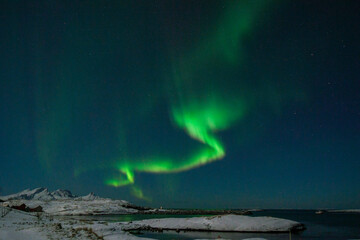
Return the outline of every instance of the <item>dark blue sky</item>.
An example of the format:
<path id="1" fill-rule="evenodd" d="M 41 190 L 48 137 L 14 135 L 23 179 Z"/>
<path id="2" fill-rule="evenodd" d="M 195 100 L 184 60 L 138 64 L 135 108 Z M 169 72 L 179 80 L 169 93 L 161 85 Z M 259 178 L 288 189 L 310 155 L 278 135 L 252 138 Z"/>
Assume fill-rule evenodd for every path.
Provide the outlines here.
<path id="1" fill-rule="evenodd" d="M 85 194 L 92 191 L 102 196 L 125 199 L 143 205 L 171 207 L 218 208 L 360 208 L 360 202 L 360 27 L 360 1 L 243 1 L 237 5 L 230 1 L 96 1 L 89 3 L 77 1 L 0 1 L 0 183 L 2 194 L 9 194 L 23 189 L 44 186 L 52 189 L 63 188 L 72 190 L 76 194 Z M 135 183 L 117 188 L 104 184 L 109 177 L 124 177 L 113 165 L 124 161 L 150 168 L 155 155 L 165 157 L 171 162 L 178 162 L 191 157 L 193 152 L 205 145 L 189 137 L 189 129 L 179 124 L 172 113 L 180 108 L 185 116 L 189 107 L 201 119 L 202 113 L 217 117 L 214 123 L 222 122 L 225 115 L 233 116 L 231 122 L 210 132 L 224 147 L 226 154 L 223 158 L 186 171 L 171 173 L 150 173 L 134 169 Z M 134 197 L 134 185 L 149 201 Z M 208 102 L 216 110 L 214 115 L 207 113 Z"/>

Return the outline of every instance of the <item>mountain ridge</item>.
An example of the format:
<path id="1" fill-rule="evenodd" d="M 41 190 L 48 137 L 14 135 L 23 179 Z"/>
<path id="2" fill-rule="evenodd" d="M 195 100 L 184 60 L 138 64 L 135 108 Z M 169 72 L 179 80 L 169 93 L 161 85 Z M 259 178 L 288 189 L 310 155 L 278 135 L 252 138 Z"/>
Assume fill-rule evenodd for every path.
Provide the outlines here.
<path id="1" fill-rule="evenodd" d="M 97 195 L 92 192 L 87 195 L 83 196 L 77 196 L 73 194 L 70 190 L 64 189 L 58 189 L 54 191 L 50 192 L 48 188 L 42 187 L 37 187 L 39 188 L 30 189 L 26 189 L 17 193 L 4 196 L 0 196 L 0 199 L 4 201 L 17 200 L 38 200 L 42 201 L 63 200 L 93 200 L 102 199 Z"/>

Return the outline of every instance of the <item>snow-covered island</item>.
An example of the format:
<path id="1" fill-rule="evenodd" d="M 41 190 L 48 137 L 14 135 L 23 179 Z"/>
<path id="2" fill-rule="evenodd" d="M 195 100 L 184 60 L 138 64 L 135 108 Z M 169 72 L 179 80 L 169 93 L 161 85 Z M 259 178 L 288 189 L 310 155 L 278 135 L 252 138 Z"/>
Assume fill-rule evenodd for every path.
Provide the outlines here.
<path id="1" fill-rule="evenodd" d="M 0 239 L 35 239 L 39 240 L 48 239 L 104 239 L 108 240 L 117 239 L 129 239 L 138 240 L 145 239 L 130 234 L 129 231 L 160 231 L 167 230 L 179 232 L 184 231 L 244 232 L 270 232 L 274 233 L 287 232 L 297 232 L 306 229 L 303 224 L 289 220 L 270 217 L 255 217 L 239 215 L 222 215 L 207 217 L 177 218 L 150 219 L 128 222 L 109 222 L 93 220 L 87 220 L 57 217 L 58 215 L 99 214 L 114 214 L 125 213 L 132 214 L 139 210 L 128 202 L 123 200 L 115 200 L 102 198 L 92 194 L 82 197 L 76 197 L 66 190 L 57 190 L 53 192 L 49 192 L 47 188 L 38 188 L 31 190 L 25 190 L 19 193 L 1 197 L 0 198 L 5 201 L 0 203 Z M 24 204 L 31 208 L 41 206 L 44 212 L 26 212 L 11 208 L 11 206 L 20 206 L 17 204 Z"/>
<path id="2" fill-rule="evenodd" d="M 356 213 L 360 214 L 360 209 L 339 209 L 335 210 L 328 210 L 329 213 Z"/>
<path id="3" fill-rule="evenodd" d="M 127 230 L 151 230 L 160 231 L 165 230 L 188 231 L 205 231 L 228 232 L 267 232 L 271 233 L 290 232 L 298 232 L 305 229 L 304 225 L 294 221 L 271 217 L 254 217 L 238 215 L 218 215 L 220 216 L 202 217 L 180 218 L 148 219 L 139 221 L 135 221 L 123 225 L 122 229 Z"/>

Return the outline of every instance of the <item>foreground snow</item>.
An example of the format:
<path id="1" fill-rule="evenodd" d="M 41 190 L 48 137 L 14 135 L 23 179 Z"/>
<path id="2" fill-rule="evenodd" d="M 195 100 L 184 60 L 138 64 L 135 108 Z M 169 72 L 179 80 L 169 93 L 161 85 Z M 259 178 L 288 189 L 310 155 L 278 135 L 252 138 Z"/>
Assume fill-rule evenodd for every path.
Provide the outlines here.
<path id="1" fill-rule="evenodd" d="M 112 240 L 116 239 L 131 240 L 146 240 L 146 238 L 140 238 L 132 235 L 122 230 L 121 225 L 113 223 L 114 224 L 108 224 L 104 222 L 98 222 L 75 220 L 62 220 L 48 216 L 36 216 L 36 214 L 30 214 L 16 210 L 12 210 L 2 217 L 0 216 L 0 239 L 23 240 L 45 240 L 49 239 L 54 240 L 60 240 L 77 239 L 81 240 L 90 239 L 99 239 Z M 2 212 L 4 208 L 0 206 Z"/>
<path id="2" fill-rule="evenodd" d="M 204 217 L 182 218 L 151 219 L 132 222 L 124 225 L 123 229 L 128 230 L 140 230 L 144 229 L 163 230 L 174 230 L 203 231 L 215 231 L 238 232 L 284 232 L 305 230 L 304 225 L 294 221 L 284 219 L 269 217 L 253 217 L 238 215 L 221 215 L 223 216 Z"/>
<path id="3" fill-rule="evenodd" d="M 303 229 L 303 225 L 293 221 L 269 217 L 252 217 L 237 215 L 226 215 L 210 217 L 177 218 L 153 219 L 130 222 L 115 223 L 100 221 L 78 220 L 66 218 L 57 218 L 56 215 L 85 215 L 108 214 L 129 214 L 139 212 L 140 207 L 134 206 L 123 200 L 115 200 L 104 198 L 97 196 L 92 193 L 82 197 L 75 196 L 68 190 L 58 190 L 51 192 L 44 188 L 37 188 L 32 190 L 28 189 L 16 194 L 0 197 L 5 202 L 0 204 L 0 239 L 10 239 L 14 240 L 21 239 L 39 240 L 50 239 L 54 240 L 67 239 L 100 239 L 111 240 L 115 239 L 134 240 L 146 239 L 129 234 L 127 231 L 132 230 L 152 230 L 217 231 L 240 232 L 280 232 L 297 231 Z M 4 206 L 18 206 L 25 203 L 27 207 L 34 208 L 40 205 L 43 209 L 44 213 L 28 213 L 12 209 Z M 166 210 L 156 210 L 156 212 L 161 211 L 168 211 Z M 150 209 L 149 212 L 154 211 Z"/>
<path id="4" fill-rule="evenodd" d="M 31 239 L 37 240 L 46 239 L 46 234 L 40 231 L 40 227 L 35 224 L 36 217 L 31 215 L 25 214 L 21 212 L 16 211 L 12 211 L 4 217 L 0 217 L 0 239 L 4 239 L 21 240 L 26 239 L 33 240 Z M 0 209 L 2 211 L 7 211 L 9 210 L 4 210 L 1 206 Z"/>
<path id="5" fill-rule="evenodd" d="M 99 221 L 80 220 L 57 218 L 47 215 L 31 214 L 6 208 L 6 215 L 0 218 L 0 239 L 10 239 L 15 240 L 19 239 L 42 240 L 48 239 L 57 240 L 78 239 L 82 240 L 89 239 L 98 239 L 113 240 L 117 239 L 130 240 L 144 240 L 147 238 L 141 238 L 125 232 L 132 229 L 143 229 L 149 226 L 160 229 L 212 231 L 227 231 L 276 232 L 289 231 L 302 225 L 299 223 L 283 219 L 267 217 L 253 217 L 233 215 L 229 215 L 213 217 L 180 218 L 156 219 L 129 222 L 115 223 Z M 0 210 L 5 209 L 0 206 Z"/>

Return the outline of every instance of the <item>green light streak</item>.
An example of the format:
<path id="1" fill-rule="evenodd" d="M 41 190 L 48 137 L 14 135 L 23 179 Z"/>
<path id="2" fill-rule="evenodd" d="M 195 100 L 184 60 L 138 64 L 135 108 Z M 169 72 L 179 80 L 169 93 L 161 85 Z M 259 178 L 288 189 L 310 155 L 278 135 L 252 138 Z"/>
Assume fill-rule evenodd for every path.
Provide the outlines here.
<path id="1" fill-rule="evenodd" d="M 190 155 L 190 157 L 182 159 L 173 159 L 157 157 L 146 159 L 135 159 L 127 160 L 123 159 L 116 164 L 116 168 L 120 173 L 118 178 L 106 180 L 105 184 L 115 187 L 125 186 L 130 184 L 134 184 L 135 180 L 134 172 L 159 173 L 175 173 L 185 171 L 202 166 L 206 164 L 222 158 L 225 156 L 225 150 L 223 144 L 219 141 L 214 134 L 215 131 L 227 128 L 231 122 L 236 120 L 242 115 L 242 111 L 232 112 L 223 107 L 218 107 L 212 106 L 211 108 L 199 110 L 179 112 L 178 109 L 174 108 L 172 114 L 177 125 L 182 128 L 193 138 L 205 144 L 204 148 Z M 138 193 L 136 197 L 140 196 Z"/>
<path id="2" fill-rule="evenodd" d="M 150 201 L 152 200 L 148 197 L 144 196 L 144 195 L 141 189 L 138 187 L 134 185 L 131 187 L 131 191 L 132 195 L 133 195 L 138 198 L 146 201 Z"/>
<path id="3" fill-rule="evenodd" d="M 229 2 L 223 17 L 213 31 L 190 51 L 185 53 L 178 54 L 173 63 L 173 73 L 171 86 L 175 87 L 177 93 L 176 97 L 171 96 L 171 105 L 170 109 L 171 117 L 176 125 L 183 130 L 192 138 L 204 144 L 202 148 L 189 156 L 181 159 L 173 158 L 153 157 L 146 159 L 120 159 L 116 165 L 119 174 L 118 178 L 106 180 L 105 184 L 110 186 L 119 187 L 134 184 L 135 180 L 135 172 L 158 173 L 173 173 L 185 171 L 222 159 L 225 155 L 225 149 L 223 143 L 214 134 L 218 131 L 227 129 L 243 117 L 248 107 L 243 95 L 225 94 L 216 88 L 221 85 L 223 80 L 209 75 L 208 70 L 213 67 L 214 62 L 224 64 L 238 64 L 244 53 L 240 53 L 242 43 L 251 30 L 259 14 L 264 8 L 266 1 L 239 1 Z M 131 193 L 135 196 L 144 200 L 144 195 L 140 189 L 132 185 Z"/>

